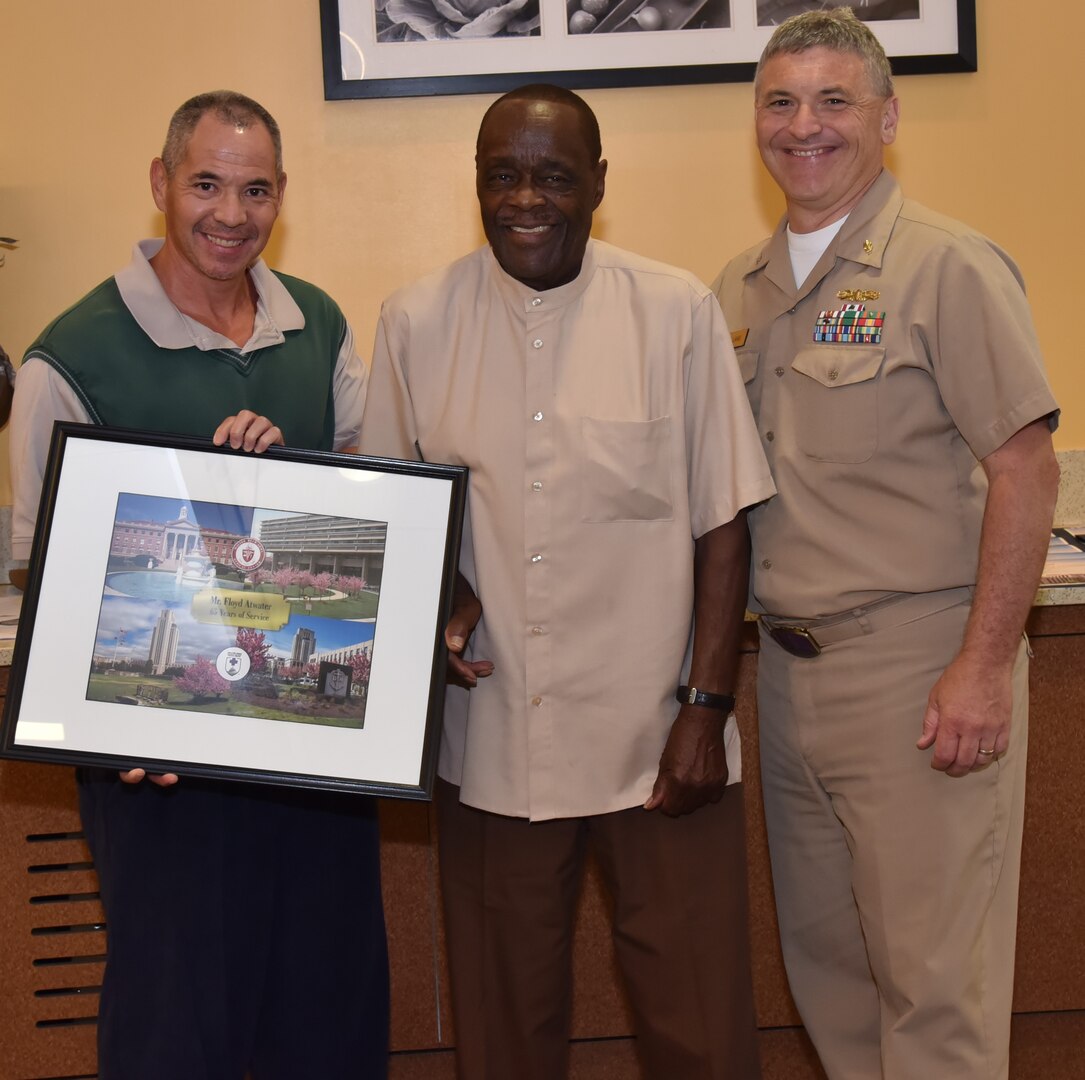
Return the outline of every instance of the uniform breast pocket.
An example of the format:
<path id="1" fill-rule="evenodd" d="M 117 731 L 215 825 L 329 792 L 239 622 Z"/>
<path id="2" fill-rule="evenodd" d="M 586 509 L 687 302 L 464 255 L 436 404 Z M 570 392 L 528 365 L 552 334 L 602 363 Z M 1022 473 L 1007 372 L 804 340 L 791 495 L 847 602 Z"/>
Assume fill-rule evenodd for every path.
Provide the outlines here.
<path id="1" fill-rule="evenodd" d="M 860 345 L 810 346 L 798 352 L 792 364 L 792 370 L 800 376 L 796 398 L 798 442 L 804 453 L 812 459 L 840 463 L 861 463 L 870 459 L 878 445 L 878 378 L 885 356 L 885 347 Z"/>
<path id="2" fill-rule="evenodd" d="M 744 383 L 747 384 L 754 378 L 757 372 L 759 357 L 759 352 L 747 349 L 740 349 L 736 351 L 736 357 L 741 377 Z"/>
<path id="3" fill-rule="evenodd" d="M 671 483 L 671 459 L 672 420 L 667 416 L 647 421 L 619 421 L 582 417 L 580 423 L 581 458 L 582 466 L 580 472 L 582 520 L 586 522 L 610 522 L 672 519 L 673 515 Z"/>

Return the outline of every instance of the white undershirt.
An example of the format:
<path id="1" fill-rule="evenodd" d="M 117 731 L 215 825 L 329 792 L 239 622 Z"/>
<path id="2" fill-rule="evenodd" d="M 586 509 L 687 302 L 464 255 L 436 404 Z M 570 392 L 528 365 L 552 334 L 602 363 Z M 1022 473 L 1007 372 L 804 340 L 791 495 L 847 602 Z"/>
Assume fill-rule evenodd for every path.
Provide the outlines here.
<path id="1" fill-rule="evenodd" d="M 811 271 L 847 219 L 845 216 L 817 231 L 801 234 L 792 232 L 789 224 L 786 231 L 789 251 L 796 287 L 801 287 Z"/>

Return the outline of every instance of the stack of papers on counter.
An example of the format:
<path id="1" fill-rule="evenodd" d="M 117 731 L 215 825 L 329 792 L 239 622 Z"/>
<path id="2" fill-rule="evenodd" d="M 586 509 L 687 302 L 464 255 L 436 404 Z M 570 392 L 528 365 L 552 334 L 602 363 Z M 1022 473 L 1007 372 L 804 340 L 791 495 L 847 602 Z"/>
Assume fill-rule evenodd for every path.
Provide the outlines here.
<path id="1" fill-rule="evenodd" d="M 13 592 L 13 594 L 0 596 L 0 642 L 13 641 L 16 635 L 18 621 L 22 600 L 22 593 Z"/>
<path id="2" fill-rule="evenodd" d="M 1052 531 L 1048 552 L 1041 580 L 1041 586 L 1085 585 L 1085 525 L 1071 525 L 1057 528 Z"/>

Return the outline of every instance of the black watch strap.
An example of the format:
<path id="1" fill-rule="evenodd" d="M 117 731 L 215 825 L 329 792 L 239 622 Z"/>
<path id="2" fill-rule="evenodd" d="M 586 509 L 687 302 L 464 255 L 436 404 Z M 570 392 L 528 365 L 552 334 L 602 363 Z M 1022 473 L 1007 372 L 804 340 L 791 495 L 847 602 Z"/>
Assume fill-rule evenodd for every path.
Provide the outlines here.
<path id="1" fill-rule="evenodd" d="M 721 694 L 704 691 L 686 685 L 682 685 L 677 688 L 676 698 L 680 703 L 706 707 L 724 711 L 728 714 L 733 711 L 735 704 L 735 694 Z"/>

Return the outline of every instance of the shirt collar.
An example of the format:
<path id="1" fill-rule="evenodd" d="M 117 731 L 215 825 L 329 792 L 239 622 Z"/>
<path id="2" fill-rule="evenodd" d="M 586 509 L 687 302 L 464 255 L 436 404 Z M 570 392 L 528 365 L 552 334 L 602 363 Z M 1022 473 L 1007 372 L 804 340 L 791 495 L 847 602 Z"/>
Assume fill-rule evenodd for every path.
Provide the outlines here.
<path id="1" fill-rule="evenodd" d="M 898 183 L 888 170 L 884 170 L 850 212 L 844 224 L 819 261 L 819 266 L 829 256 L 843 258 L 863 265 L 880 268 L 886 246 L 904 201 Z M 767 277 L 787 293 L 794 294 L 795 288 L 787 239 L 787 220 L 785 216 L 754 258 L 745 276 L 764 270 Z M 798 292 L 803 295 L 817 285 L 813 272 Z"/>
<path id="2" fill-rule="evenodd" d="M 853 209 L 836 239 L 834 247 L 835 255 L 860 264 L 877 268 L 881 267 L 885 249 L 903 204 L 903 197 L 898 183 L 889 171 L 884 170 Z"/>
<path id="3" fill-rule="evenodd" d="M 248 271 L 257 293 L 257 306 L 252 337 L 240 350 L 233 341 L 179 311 L 170 300 L 149 261 L 163 246 L 163 239 L 141 240 L 134 246 L 130 263 L 114 276 L 123 301 L 143 331 L 159 348 L 172 349 L 198 348 L 202 351 L 224 349 L 244 354 L 283 342 L 287 331 L 303 329 L 305 322 L 302 312 L 281 282 L 260 259 Z"/>
<path id="4" fill-rule="evenodd" d="M 501 293 L 512 307 L 522 310 L 526 314 L 543 314 L 567 306 L 579 298 L 590 285 L 596 266 L 596 241 L 589 239 L 579 273 L 576 278 L 566 284 L 545 290 L 536 290 L 515 279 L 501 268 L 491 248 L 486 250 L 492 279 Z"/>

